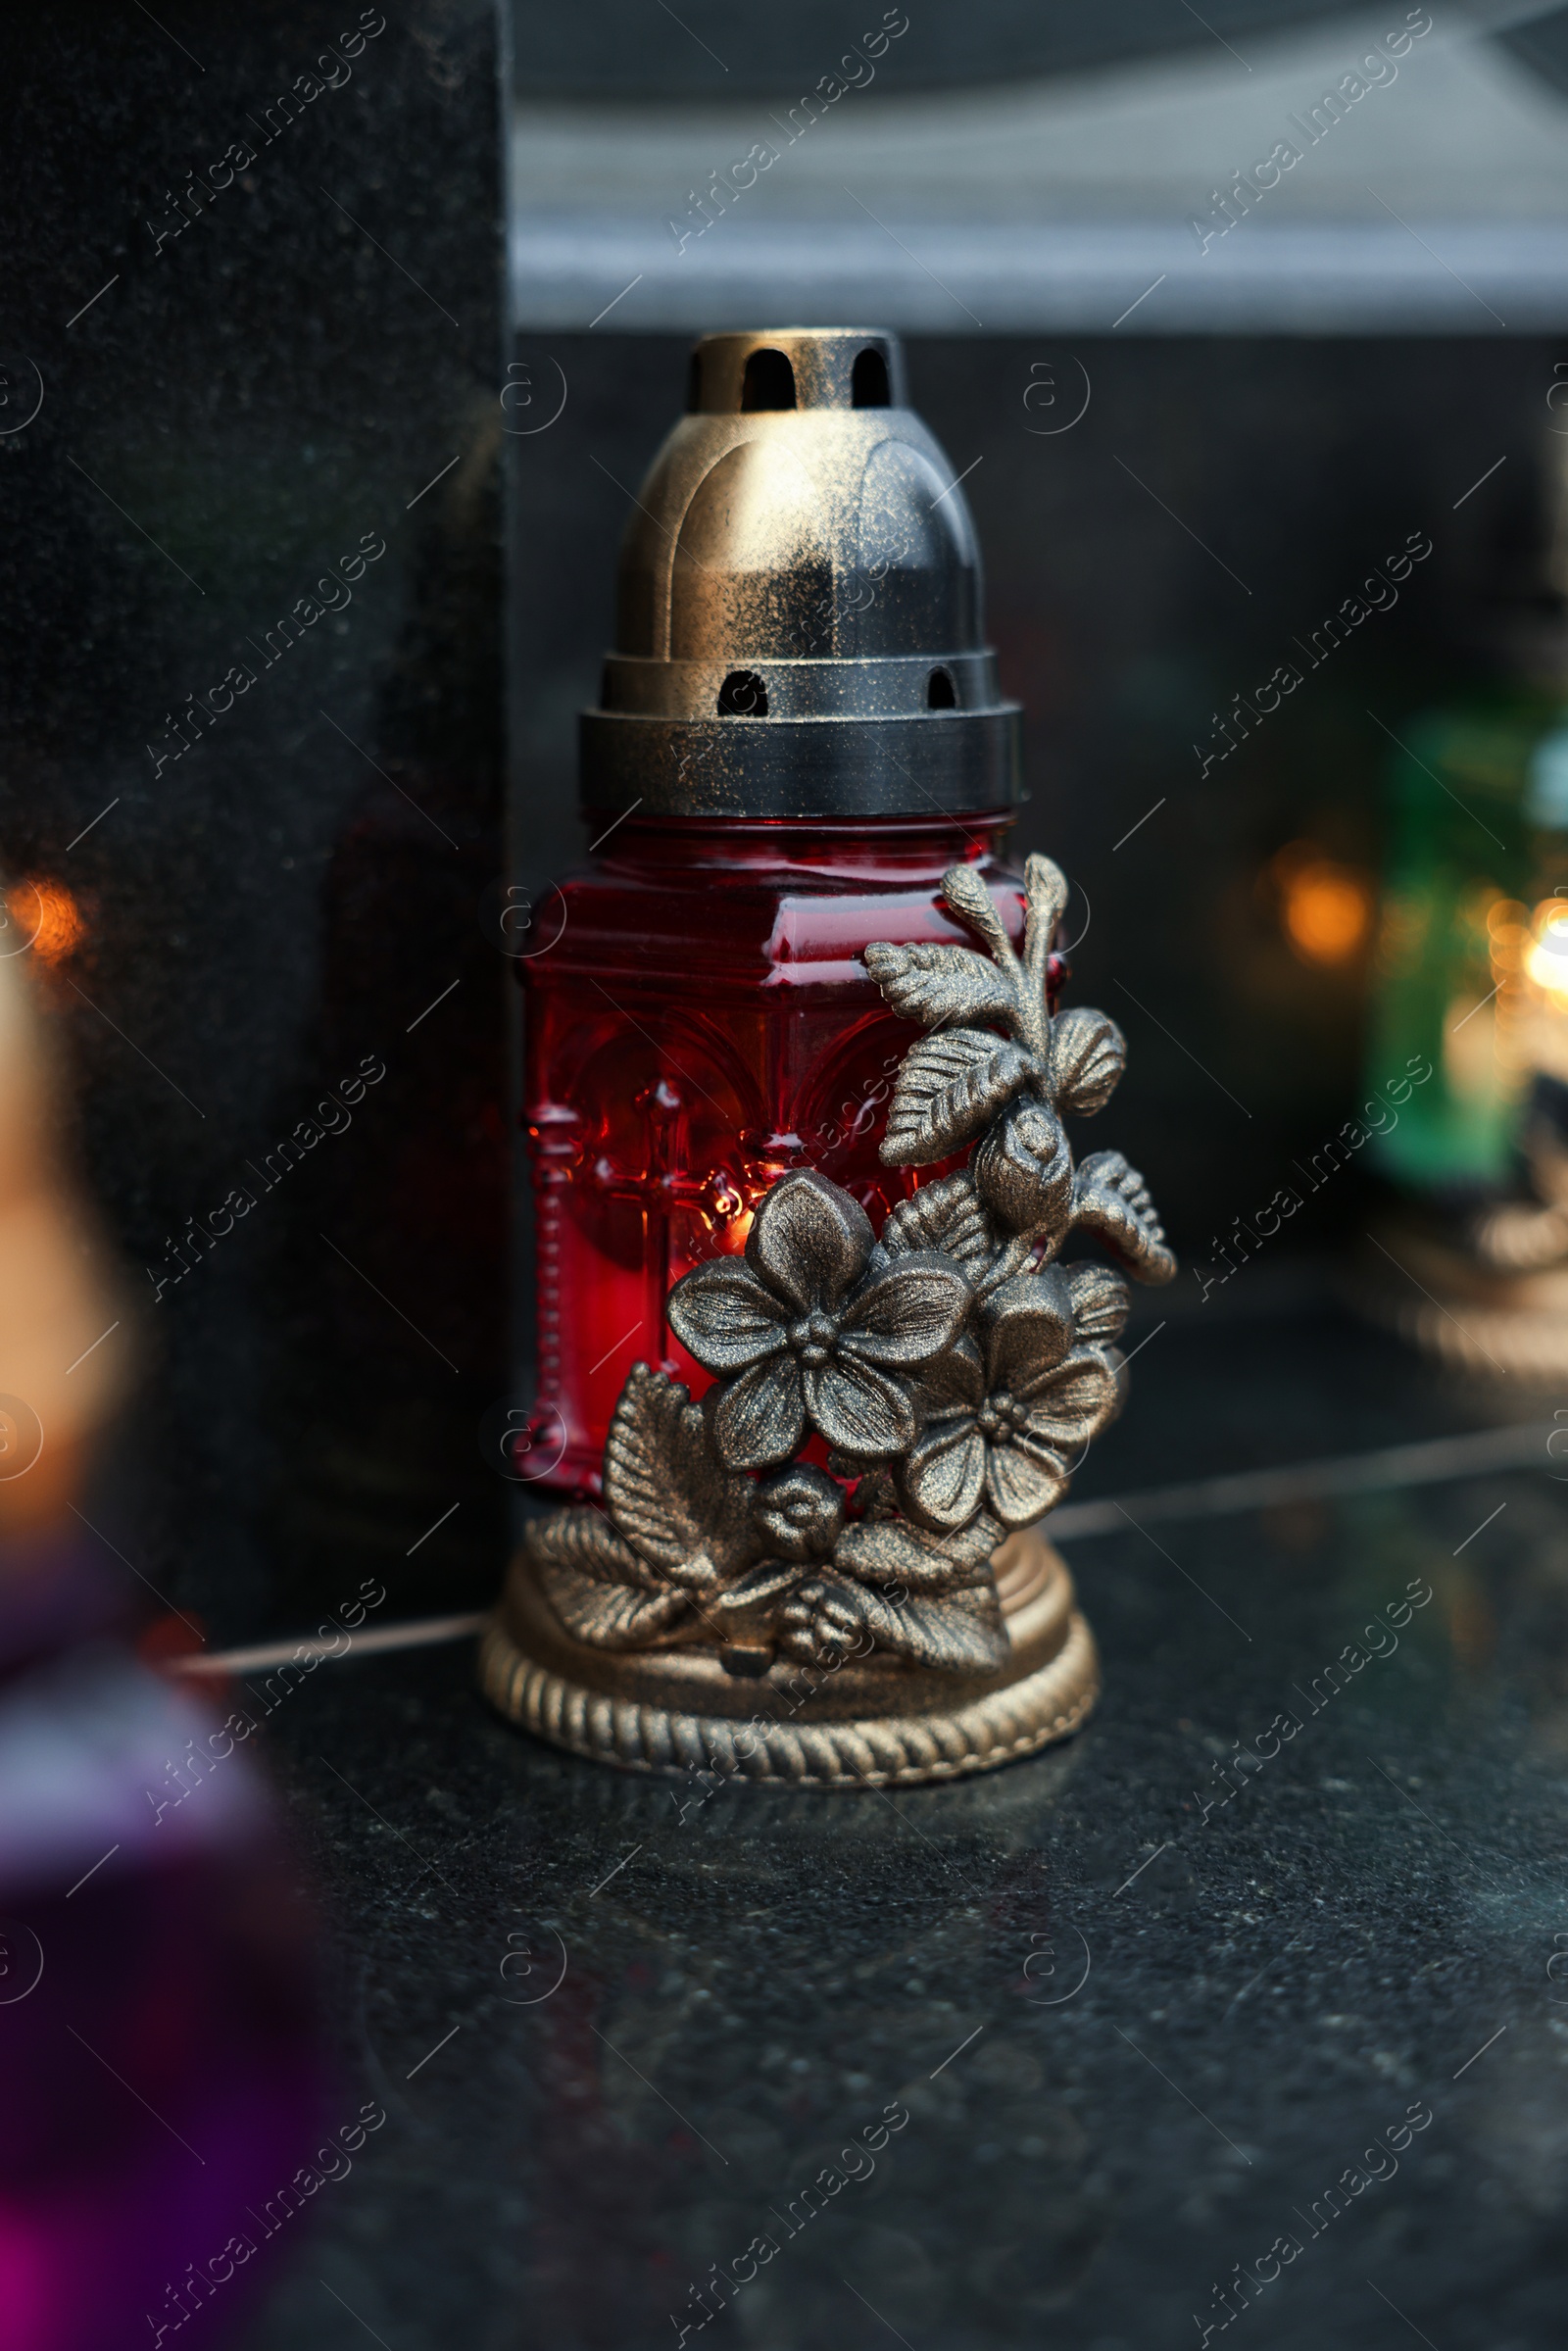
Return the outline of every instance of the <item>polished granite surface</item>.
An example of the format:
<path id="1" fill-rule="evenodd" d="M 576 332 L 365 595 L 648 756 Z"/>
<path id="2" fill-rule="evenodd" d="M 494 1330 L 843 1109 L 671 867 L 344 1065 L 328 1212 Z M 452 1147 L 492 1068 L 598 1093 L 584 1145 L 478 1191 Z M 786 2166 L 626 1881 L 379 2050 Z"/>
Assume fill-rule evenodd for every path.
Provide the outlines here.
<path id="1" fill-rule="evenodd" d="M 336 1666 L 302 1689 L 277 1723 L 273 1752 L 328 1923 L 330 2002 L 348 2110 L 373 2094 L 389 2124 L 315 2208 L 248 2351 L 341 2345 L 641 2351 L 705 2332 L 768 2351 L 1074 2345 L 1076 2351 L 1147 2351 L 1231 2330 L 1262 2350 L 1426 2341 L 1438 2351 L 1521 2351 L 1558 2341 L 1568 2260 L 1568 1894 L 1563 1858 L 1568 1720 L 1568 1507 L 1546 1449 L 1551 1397 L 1454 1388 L 1319 1302 L 1251 1319 L 1178 1313 L 1142 1352 L 1133 1405 L 1077 1489 L 1126 1498 L 1173 1479 L 1375 1448 L 1511 1421 L 1541 1426 L 1537 1465 L 1064 1543 L 1104 1653 L 1105 1696 L 1089 1730 L 1063 1748 L 959 1786 L 839 1796 L 622 1777 L 514 1735 L 477 1699 L 468 1644 Z"/>

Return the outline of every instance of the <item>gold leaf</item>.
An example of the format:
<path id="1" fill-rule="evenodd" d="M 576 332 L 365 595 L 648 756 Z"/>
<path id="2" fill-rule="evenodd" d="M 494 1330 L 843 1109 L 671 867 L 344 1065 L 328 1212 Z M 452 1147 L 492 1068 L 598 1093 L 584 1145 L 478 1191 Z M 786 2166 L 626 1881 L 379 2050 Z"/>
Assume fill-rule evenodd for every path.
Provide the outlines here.
<path id="1" fill-rule="evenodd" d="M 616 1650 L 644 1649 L 691 1616 L 685 1595 L 671 1590 L 650 1593 L 577 1577 L 567 1568 L 557 1565 L 541 1571 L 541 1579 L 549 1603 L 567 1632 L 586 1644 Z"/>
<path id="2" fill-rule="evenodd" d="M 1016 999 L 1002 970 L 972 950 L 946 944 L 919 944 L 903 947 L 874 942 L 864 950 L 862 958 L 894 1012 L 934 1029 L 959 1020 L 1012 1022 L 1017 1010 Z"/>
<path id="3" fill-rule="evenodd" d="M 842 1533 L 833 1552 L 836 1567 L 858 1581 L 929 1593 L 945 1592 L 990 1578 L 990 1556 L 1003 1540 L 1003 1528 L 983 1509 L 963 1527 L 951 1533 L 929 1532 L 903 1518 L 853 1521 Z"/>
<path id="4" fill-rule="evenodd" d="M 618 1537 L 597 1510 L 573 1507 L 532 1523 L 527 1530 L 527 1550 L 545 1596 L 567 1633 L 591 1645 L 618 1649 L 645 1647 L 690 1615 L 685 1594 L 671 1588 Z"/>
<path id="5" fill-rule="evenodd" d="M 1085 1262 L 1062 1268 L 1072 1301 L 1075 1340 L 1095 1347 L 1117 1338 L 1125 1325 L 1130 1301 L 1125 1282 L 1107 1266 Z"/>
<path id="6" fill-rule="evenodd" d="M 1058 1111 L 1085 1116 L 1102 1109 L 1124 1072 L 1127 1051 L 1125 1039 L 1115 1022 L 1102 1012 L 1075 1006 L 1052 1022 L 1049 1087 Z"/>
<path id="7" fill-rule="evenodd" d="M 555 1512 L 548 1517 L 530 1522 L 526 1530 L 526 1545 L 530 1558 L 543 1577 L 560 1569 L 577 1578 L 633 1587 L 650 1592 L 664 1590 L 664 1579 L 624 1542 L 598 1509 L 576 1506 Z"/>
<path id="8" fill-rule="evenodd" d="M 702 1408 L 691 1403 L 686 1387 L 640 1363 L 633 1366 L 616 1406 L 604 1454 L 605 1503 L 617 1530 L 636 1550 L 672 1576 L 702 1589 L 750 1563 L 757 1549 L 751 1524 L 752 1485 L 748 1478 L 722 1467 L 714 1457 Z"/>
<path id="9" fill-rule="evenodd" d="M 881 1157 L 888 1164 L 922 1164 L 942 1158 L 968 1140 L 1034 1072 L 1030 1056 L 1014 1043 L 1002 1041 L 989 1032 L 959 1028 L 917 1041 L 906 1057 L 896 1084 Z"/>
<path id="10" fill-rule="evenodd" d="M 785 1646 L 791 1653 L 818 1660 L 849 1648 L 848 1632 L 869 1632 L 877 1647 L 934 1671 L 979 1675 L 993 1674 L 1008 1657 L 1008 1640 L 994 1583 L 989 1581 L 943 1596 L 888 1596 L 874 1589 L 828 1575 L 803 1587 L 784 1606 Z"/>
<path id="11" fill-rule="evenodd" d="M 989 1263 L 993 1243 L 987 1216 L 967 1171 L 961 1171 L 919 1188 L 910 1198 L 896 1204 L 885 1221 L 881 1236 L 881 1246 L 894 1255 L 920 1249 L 935 1249 L 956 1261 L 971 1276 Z"/>

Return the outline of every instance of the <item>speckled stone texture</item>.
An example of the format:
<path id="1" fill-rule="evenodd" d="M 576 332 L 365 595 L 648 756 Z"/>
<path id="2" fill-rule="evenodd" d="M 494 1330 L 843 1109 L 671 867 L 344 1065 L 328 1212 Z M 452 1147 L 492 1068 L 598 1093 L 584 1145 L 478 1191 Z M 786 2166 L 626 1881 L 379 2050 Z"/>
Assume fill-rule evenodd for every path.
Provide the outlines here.
<path id="1" fill-rule="evenodd" d="M 1105 1698 L 1088 1730 L 1062 1749 L 959 1787 L 826 1798 L 712 1783 L 658 1787 L 564 1757 L 498 1724 L 475 1693 L 468 1646 L 323 1672 L 280 1721 L 277 1759 L 332 1917 L 342 2054 L 392 2118 L 379 2145 L 316 2211 L 317 2233 L 247 2351 L 336 2351 L 359 2334 L 335 2295 L 390 2345 L 649 2351 L 703 2320 L 693 2289 L 777 2246 L 710 2326 L 759 2351 L 871 2351 L 892 2329 L 919 2351 L 1004 2351 L 1057 2341 L 1101 2351 L 1198 2341 L 1223 2284 L 1292 2236 L 1302 2248 L 1233 2327 L 1266 2351 L 1399 2343 L 1408 2318 L 1444 2351 L 1546 2351 L 1560 2330 L 1568 2176 L 1568 1981 L 1562 1838 L 1568 1725 L 1568 1510 L 1542 1469 L 1065 1544 L 1104 1651 Z M 1139 1356 L 1137 1400 L 1078 1490 L 1126 1494 L 1177 1475 L 1430 1437 L 1501 1417 L 1498 1397 L 1458 1392 L 1326 1311 L 1176 1322 Z M 1415 1579 L 1434 1593 L 1396 1636 L 1362 1636 Z M 1323 1671 L 1351 1642 L 1383 1648 L 1333 1696 Z M 1302 1728 L 1264 1760 L 1269 1725 L 1285 1711 Z M 801 2191 L 820 2177 L 825 2208 L 806 2222 Z M 1217 1766 L 1247 1747 L 1230 1801 Z"/>
<path id="2" fill-rule="evenodd" d="M 63 5 L 6 25 L 4 63 L 28 163 L 0 199 L 8 263 L 0 427 L 36 366 L 46 393 L 34 423 L 0 433 L 0 603 L 8 648 L 0 709 L 0 880 L 44 876 L 77 896 L 82 943 L 47 980 L 44 1007 L 76 1101 L 84 1167 L 125 1265 L 148 1376 L 101 1526 L 161 1591 L 231 1641 L 352 1593 L 371 1557 L 396 1565 L 392 1608 L 480 1601 L 494 1586 L 505 1491 L 479 1460 L 474 1429 L 505 1384 L 505 1022 L 513 978 L 477 919 L 501 854 L 499 176 L 493 15 L 481 0 L 417 0 L 345 57 L 360 9 L 157 7 L 150 13 Z M 173 234 L 174 203 L 247 141 L 254 159 Z M 217 709 L 182 754 L 169 724 L 196 696 Z M 256 1203 L 197 1241 L 237 1187 Z M 320 90 L 293 116 L 275 102 L 303 78 Z M 410 1560 L 407 1549 L 456 1500 L 464 1508 Z M 225 674 L 243 661 L 256 679 L 235 699 Z M 352 1096 L 367 1057 L 387 1074 Z"/>

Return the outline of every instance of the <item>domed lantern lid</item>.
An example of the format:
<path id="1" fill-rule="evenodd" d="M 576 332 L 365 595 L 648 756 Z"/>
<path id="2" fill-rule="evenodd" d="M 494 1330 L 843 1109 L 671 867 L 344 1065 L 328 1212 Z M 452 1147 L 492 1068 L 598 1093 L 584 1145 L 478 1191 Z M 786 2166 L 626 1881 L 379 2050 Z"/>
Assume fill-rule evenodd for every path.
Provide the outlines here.
<path id="1" fill-rule="evenodd" d="M 982 643 L 980 561 L 971 516 L 944 453 L 906 402 L 904 359 L 897 337 L 873 330 L 794 328 L 706 336 L 693 350 L 687 413 L 666 438 L 638 496 L 620 552 L 616 646 L 605 662 L 601 707 L 582 716 L 582 802 L 592 811 L 640 808 L 650 814 L 784 818 L 923 815 L 1004 808 L 1018 800 L 1018 706 L 1001 699 L 994 653 Z"/>

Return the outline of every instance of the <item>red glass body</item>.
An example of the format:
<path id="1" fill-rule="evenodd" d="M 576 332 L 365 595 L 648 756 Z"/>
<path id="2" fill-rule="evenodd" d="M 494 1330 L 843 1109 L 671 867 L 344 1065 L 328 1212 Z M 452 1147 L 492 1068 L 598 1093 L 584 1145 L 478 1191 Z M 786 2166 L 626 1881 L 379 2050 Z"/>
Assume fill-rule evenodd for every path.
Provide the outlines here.
<path id="1" fill-rule="evenodd" d="M 710 1381 L 669 1333 L 662 1308 L 670 1283 L 702 1259 L 743 1250 L 757 1200 L 789 1167 L 812 1165 L 860 1199 L 874 1218 L 939 1169 L 888 1169 L 877 1155 L 894 1070 L 917 1030 L 891 1014 L 858 957 L 870 942 L 970 941 L 938 903 L 942 874 L 957 861 L 977 864 L 1014 937 L 1022 933 L 1022 884 L 999 859 L 1010 813 L 953 819 L 769 820 L 626 819 L 602 857 L 567 880 L 546 922 L 557 938 L 528 961 L 524 1116 L 532 1149 L 537 1219 L 538 1396 L 529 1445 L 541 1486 L 593 1493 L 610 1421 L 631 1363 L 640 1359 L 703 1391 Z"/>

